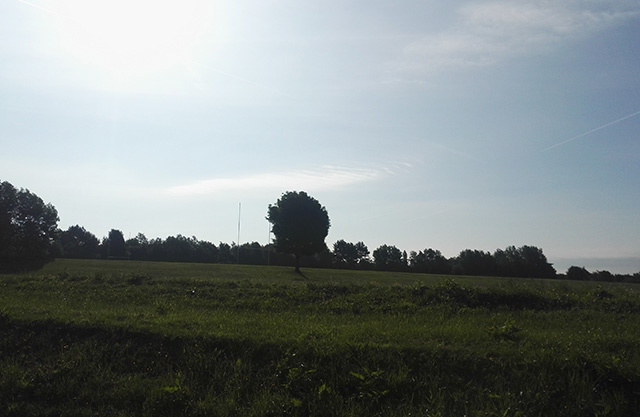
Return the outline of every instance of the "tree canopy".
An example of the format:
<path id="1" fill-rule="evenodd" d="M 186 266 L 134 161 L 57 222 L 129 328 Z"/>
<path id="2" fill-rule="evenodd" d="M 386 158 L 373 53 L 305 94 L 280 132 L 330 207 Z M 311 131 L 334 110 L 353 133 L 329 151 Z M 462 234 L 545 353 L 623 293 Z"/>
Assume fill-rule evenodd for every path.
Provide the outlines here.
<path id="1" fill-rule="evenodd" d="M 43 200 L 35 194 L 26 189 L 17 189 L 7 181 L 0 183 L 0 271 L 6 272 L 38 269 L 54 259 L 56 252 L 55 242 L 57 231 L 58 214 L 54 206 L 50 204 L 45 204 Z"/>
<path id="2" fill-rule="evenodd" d="M 383 244 L 375 250 L 373 252 L 374 263 L 378 269 L 383 270 L 399 271 L 406 267 L 406 263 L 403 257 L 403 253 L 396 246 Z"/>
<path id="3" fill-rule="evenodd" d="M 341 266 L 352 267 L 365 260 L 368 259 L 369 251 L 366 245 L 360 241 L 354 244 L 341 239 L 335 242 L 333 246 L 333 253 L 336 263 Z"/>
<path id="4" fill-rule="evenodd" d="M 516 277 L 555 278 L 556 272 L 552 265 L 547 262 L 547 258 L 543 253 L 542 249 L 532 246 L 525 245 L 521 247 L 509 246 L 503 250 L 499 249 L 495 252 L 494 256 L 497 266 L 498 275 Z"/>
<path id="5" fill-rule="evenodd" d="M 469 275 L 492 276 L 497 274 L 497 267 L 495 259 L 490 252 L 486 252 L 479 250 L 464 249 L 453 261 L 453 273 L 461 275 Z"/>
<path id="6" fill-rule="evenodd" d="M 588 280 L 591 276 L 591 274 L 586 268 L 582 267 L 574 266 L 570 266 L 572 267 L 569 267 L 566 273 L 566 277 L 567 279 L 576 280 Z"/>
<path id="7" fill-rule="evenodd" d="M 295 255 L 295 271 L 300 272 L 300 257 L 309 256 L 327 250 L 325 240 L 330 227 L 330 221 L 327 210 L 318 201 L 303 191 L 299 192 L 290 191 L 284 193 L 274 205 L 269 205 L 267 219 L 272 225 L 272 231 L 275 237 L 273 241 L 275 249 L 280 252 Z"/>
<path id="8" fill-rule="evenodd" d="M 127 254 L 124 236 L 122 232 L 116 229 L 112 229 L 109 233 L 107 240 L 107 258 L 125 258 Z"/>
<path id="9" fill-rule="evenodd" d="M 410 265 L 413 271 L 422 273 L 441 274 L 445 274 L 449 272 L 451 268 L 447 259 L 443 256 L 439 250 L 430 248 L 417 252 L 413 251 L 410 254 Z"/>
<path id="10" fill-rule="evenodd" d="M 71 226 L 65 231 L 61 232 L 60 237 L 60 243 L 63 257 L 72 258 L 78 258 L 82 259 L 95 258 L 98 256 L 100 242 L 96 236 L 89 232 L 83 227 L 77 225 Z"/>

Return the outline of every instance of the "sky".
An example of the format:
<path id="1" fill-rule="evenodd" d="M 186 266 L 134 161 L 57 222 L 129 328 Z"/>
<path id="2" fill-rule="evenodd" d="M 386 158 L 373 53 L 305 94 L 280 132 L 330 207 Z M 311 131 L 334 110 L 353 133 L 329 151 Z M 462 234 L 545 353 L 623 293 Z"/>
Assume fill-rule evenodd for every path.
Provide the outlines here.
<path id="1" fill-rule="evenodd" d="M 635 0 L 508 0 L 482 1 L 408 0 L 400 2 L 365 1 L 223 0 L 4 0 L 0 5 L 0 179 L 35 193 L 58 209 L 61 230 L 79 224 L 100 238 L 117 228 L 128 238 L 143 233 L 149 238 L 183 235 L 213 242 L 269 242 L 267 207 L 287 191 L 306 191 L 327 208 L 332 225 L 325 243 L 363 241 L 371 251 L 384 243 L 411 252 L 434 247 L 450 258 L 465 249 L 492 251 L 512 245 L 539 246 L 560 273 L 572 265 L 620 273 L 640 272 L 640 4 Z"/>

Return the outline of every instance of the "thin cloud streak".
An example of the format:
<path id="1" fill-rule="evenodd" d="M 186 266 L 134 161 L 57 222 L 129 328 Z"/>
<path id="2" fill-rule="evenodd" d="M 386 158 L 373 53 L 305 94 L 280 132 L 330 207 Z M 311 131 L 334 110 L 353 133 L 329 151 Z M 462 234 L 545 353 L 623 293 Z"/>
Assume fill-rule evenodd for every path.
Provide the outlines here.
<path id="1" fill-rule="evenodd" d="M 434 72 L 480 68 L 494 65 L 511 56 L 525 55 L 546 50 L 554 46 L 592 33 L 638 16 L 640 11 L 636 5 L 633 9 L 607 10 L 590 9 L 582 3 L 490 1 L 479 4 L 470 3 L 458 8 L 459 19 L 450 30 L 426 36 L 406 45 L 403 51 L 402 61 L 398 65 L 398 69 L 413 72 Z"/>
<path id="2" fill-rule="evenodd" d="M 370 169 L 352 169 L 327 166 L 317 170 L 305 170 L 286 172 L 259 174 L 250 176 L 234 178 L 216 178 L 173 187 L 168 190 L 169 194 L 181 196 L 206 195 L 212 195 L 234 191 L 261 191 L 267 189 L 302 189 L 314 191 L 340 188 L 364 182 L 375 180 L 383 176 L 382 171 Z"/>
<path id="3" fill-rule="evenodd" d="M 621 122 L 625 120 L 635 116 L 640 115 L 640 111 L 636 112 L 628 115 L 616 120 L 603 125 L 591 130 L 578 135 L 566 140 L 553 145 L 541 150 L 540 153 L 545 152 L 560 146 L 576 140 L 598 131 Z"/>
<path id="4" fill-rule="evenodd" d="M 50 14 L 59 16 L 64 17 L 59 13 L 57 12 L 42 6 L 29 2 L 25 0 L 17 0 L 17 1 L 26 5 L 40 10 Z"/>

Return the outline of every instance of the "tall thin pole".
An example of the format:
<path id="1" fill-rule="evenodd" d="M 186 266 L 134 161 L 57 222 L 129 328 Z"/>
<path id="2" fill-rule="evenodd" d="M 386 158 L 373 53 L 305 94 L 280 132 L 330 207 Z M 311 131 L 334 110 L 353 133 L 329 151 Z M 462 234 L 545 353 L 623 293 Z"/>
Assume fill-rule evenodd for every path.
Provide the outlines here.
<path id="1" fill-rule="evenodd" d="M 268 266 L 270 266 L 270 257 L 271 249 L 270 245 L 271 241 L 270 234 L 271 236 L 271 225 L 268 221 L 268 238 L 266 248 L 267 248 L 268 262 Z"/>
<path id="2" fill-rule="evenodd" d="M 239 264 L 240 244 L 240 237 L 241 217 L 241 201 L 239 204 L 238 223 L 237 243 L 237 264 Z"/>

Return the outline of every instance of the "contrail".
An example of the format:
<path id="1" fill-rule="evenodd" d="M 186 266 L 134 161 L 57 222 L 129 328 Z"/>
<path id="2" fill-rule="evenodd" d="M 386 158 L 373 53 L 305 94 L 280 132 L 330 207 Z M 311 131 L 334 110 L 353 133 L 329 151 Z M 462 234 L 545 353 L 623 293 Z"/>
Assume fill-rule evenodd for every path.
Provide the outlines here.
<path id="1" fill-rule="evenodd" d="M 58 12 L 52 10 L 33 3 L 29 2 L 25 0 L 17 0 L 17 1 L 34 8 L 36 8 L 50 14 L 61 16 Z"/>
<path id="2" fill-rule="evenodd" d="M 190 59 L 187 58 L 182 60 L 191 64 L 236 80 L 244 83 L 252 85 L 257 88 L 289 98 L 294 98 L 294 97 L 282 91 L 251 80 L 246 78 L 234 75 Z M 73 19 L 54 10 L 43 7 L 25 0 L 16 0 L 19 2 L 42 11 L 62 18 L 74 23 L 78 23 Z M 150 47 L 157 51 L 164 52 L 160 49 L 150 45 Z"/>
<path id="3" fill-rule="evenodd" d="M 553 145 L 542 150 L 539 152 L 545 152 L 552 149 L 573 141 L 610 126 L 618 123 L 627 119 L 635 116 L 640 115 L 640 111 L 636 111 L 638 112 L 633 113 L 611 122 L 576 136 L 561 142 Z"/>

